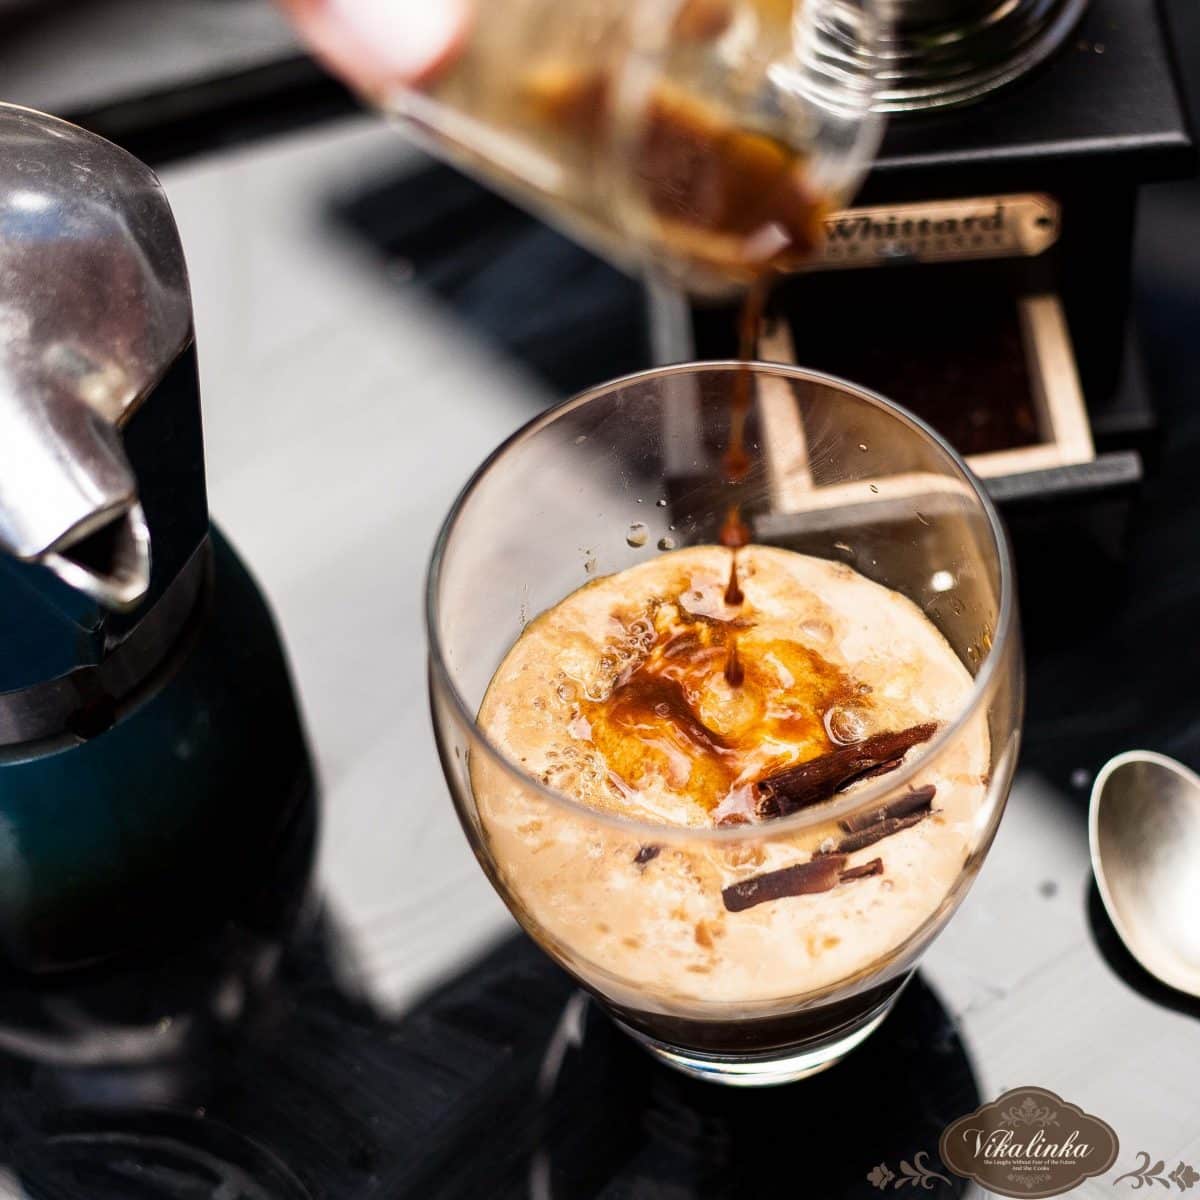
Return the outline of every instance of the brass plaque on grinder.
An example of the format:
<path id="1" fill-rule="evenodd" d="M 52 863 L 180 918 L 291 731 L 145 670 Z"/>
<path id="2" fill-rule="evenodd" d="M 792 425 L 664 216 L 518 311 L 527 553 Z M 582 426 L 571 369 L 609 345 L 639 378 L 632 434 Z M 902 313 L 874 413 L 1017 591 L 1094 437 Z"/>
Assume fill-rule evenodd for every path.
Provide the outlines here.
<path id="1" fill-rule="evenodd" d="M 922 262 L 939 262 L 1037 256 L 1053 246 L 1060 236 L 1060 205 L 1047 194 L 1025 193 L 846 209 L 833 212 L 824 221 L 825 241 L 808 262 L 807 270 L 863 267 Z"/>

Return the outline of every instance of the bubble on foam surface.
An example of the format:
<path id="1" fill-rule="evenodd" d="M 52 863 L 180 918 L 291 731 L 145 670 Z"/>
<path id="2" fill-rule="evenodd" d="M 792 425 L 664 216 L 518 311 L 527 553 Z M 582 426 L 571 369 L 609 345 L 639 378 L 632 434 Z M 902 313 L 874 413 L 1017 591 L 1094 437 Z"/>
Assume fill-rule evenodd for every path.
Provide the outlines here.
<path id="1" fill-rule="evenodd" d="M 808 619 L 801 622 L 798 626 L 798 633 L 807 642 L 822 644 L 827 643 L 833 638 L 833 629 L 828 622 L 817 619 Z"/>
<path id="2" fill-rule="evenodd" d="M 835 705 L 824 713 L 824 725 L 829 738 L 836 743 L 844 745 L 863 740 L 867 732 L 867 723 L 864 715 L 860 710 Z"/>

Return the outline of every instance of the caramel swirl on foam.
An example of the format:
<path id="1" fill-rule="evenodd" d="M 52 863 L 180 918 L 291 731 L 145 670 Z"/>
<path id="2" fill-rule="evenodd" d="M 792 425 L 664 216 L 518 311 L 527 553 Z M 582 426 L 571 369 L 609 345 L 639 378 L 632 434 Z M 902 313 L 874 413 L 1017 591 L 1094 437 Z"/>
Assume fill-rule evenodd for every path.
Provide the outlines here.
<path id="1" fill-rule="evenodd" d="M 744 602 L 688 609 L 689 601 L 702 606 L 706 596 L 685 576 L 676 595 L 652 598 L 646 618 L 654 634 L 642 657 L 625 668 L 602 700 L 584 700 L 579 709 L 586 725 L 577 726 L 602 755 L 614 787 L 626 795 L 652 782 L 707 813 L 739 803 L 738 793 L 760 776 L 826 752 L 835 745 L 828 716 L 847 704 L 865 702 L 865 687 L 803 642 L 756 631 L 755 606 Z M 731 682 L 728 664 L 736 653 L 739 680 Z"/>

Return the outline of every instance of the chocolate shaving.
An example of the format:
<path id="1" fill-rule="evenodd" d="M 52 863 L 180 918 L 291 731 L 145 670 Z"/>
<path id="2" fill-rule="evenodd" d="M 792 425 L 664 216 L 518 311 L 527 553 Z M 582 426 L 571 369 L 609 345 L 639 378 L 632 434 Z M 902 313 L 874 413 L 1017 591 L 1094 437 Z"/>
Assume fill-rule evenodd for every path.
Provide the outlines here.
<path id="1" fill-rule="evenodd" d="M 882 763 L 875 767 L 867 769 L 857 776 L 856 781 L 860 781 L 878 777 L 886 774 L 898 768 L 903 763 L 903 755 Z"/>
<path id="2" fill-rule="evenodd" d="M 927 723 L 901 731 L 880 733 L 779 772 L 755 783 L 757 813 L 762 819 L 785 816 L 823 801 L 858 780 L 903 757 L 914 746 L 928 740 L 937 728 L 936 723 Z"/>
<path id="3" fill-rule="evenodd" d="M 864 878 L 883 874 L 883 863 L 881 858 L 876 858 L 860 865 L 843 871 L 838 875 L 841 882 Z"/>
<path id="4" fill-rule="evenodd" d="M 725 908 L 731 912 L 740 912 L 762 903 L 782 898 L 828 891 L 838 884 L 841 871 L 846 861 L 844 856 L 833 855 L 822 857 L 746 879 L 725 887 L 722 893 Z"/>
<path id="5" fill-rule="evenodd" d="M 835 849 L 838 854 L 850 854 L 874 844 L 879 841 L 918 824 L 928 813 L 918 812 L 905 817 L 888 818 L 848 836 L 840 841 Z"/>
<path id="6" fill-rule="evenodd" d="M 640 847 L 633 861 L 636 865 L 643 866 L 655 858 L 660 854 L 662 847 L 656 844 L 645 844 Z"/>
<path id="7" fill-rule="evenodd" d="M 839 873 L 846 864 L 846 859 L 837 853 L 824 858 L 815 858 L 806 863 L 800 863 L 734 883 L 721 890 L 721 898 L 729 912 L 740 912 L 771 900 L 781 900 L 788 896 L 801 896 L 827 891 L 838 884 Z"/>
<path id="8" fill-rule="evenodd" d="M 876 808 L 855 814 L 839 822 L 842 830 L 847 833 L 856 833 L 889 818 L 900 818 L 909 816 L 929 809 L 936 791 L 936 785 L 926 785 L 906 793 L 886 804 Z"/>
<path id="9" fill-rule="evenodd" d="M 838 884 L 882 874 L 884 870 L 882 859 L 878 858 L 851 868 L 845 868 L 846 856 L 842 854 L 832 854 L 813 858 L 808 862 L 755 876 L 724 888 L 722 894 L 725 907 L 730 912 L 743 911 L 759 904 L 783 898 L 829 891 Z"/>

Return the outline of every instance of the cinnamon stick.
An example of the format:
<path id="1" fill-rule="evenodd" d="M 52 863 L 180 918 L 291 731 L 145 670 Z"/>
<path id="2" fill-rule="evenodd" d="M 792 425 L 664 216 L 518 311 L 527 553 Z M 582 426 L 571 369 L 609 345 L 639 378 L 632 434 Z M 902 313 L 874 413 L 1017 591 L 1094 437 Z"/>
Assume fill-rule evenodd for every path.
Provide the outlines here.
<path id="1" fill-rule="evenodd" d="M 875 734 L 859 742 L 837 748 L 829 753 L 783 770 L 755 783 L 756 813 L 762 818 L 785 816 L 820 802 L 862 778 L 876 772 L 886 765 L 892 770 L 912 747 L 928 740 L 937 728 L 937 723 L 927 723 L 905 730 Z"/>

